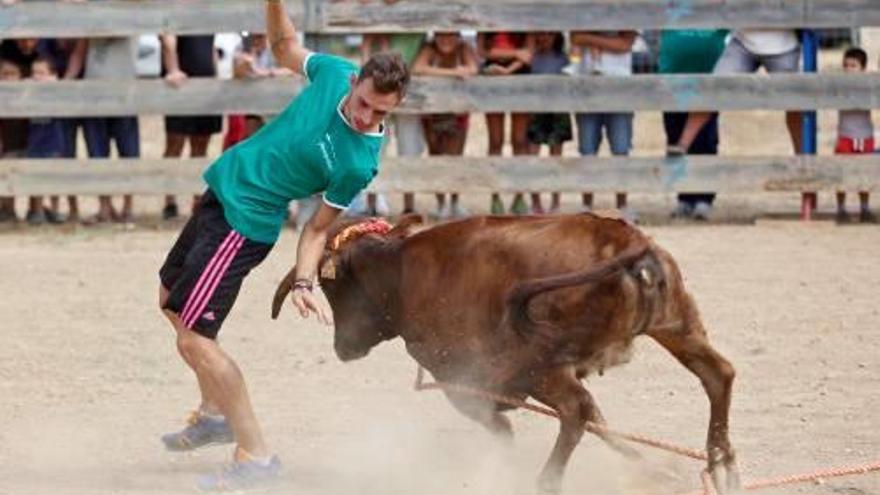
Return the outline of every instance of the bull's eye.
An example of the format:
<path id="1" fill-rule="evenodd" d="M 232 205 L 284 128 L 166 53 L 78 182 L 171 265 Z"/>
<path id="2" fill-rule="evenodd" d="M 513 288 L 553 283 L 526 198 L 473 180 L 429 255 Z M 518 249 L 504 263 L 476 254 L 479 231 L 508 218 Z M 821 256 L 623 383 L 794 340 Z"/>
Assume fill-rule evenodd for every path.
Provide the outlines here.
<path id="1" fill-rule="evenodd" d="M 639 273 L 641 279 L 643 283 L 649 287 L 653 285 L 653 277 L 650 271 L 647 267 L 643 267 Z"/>

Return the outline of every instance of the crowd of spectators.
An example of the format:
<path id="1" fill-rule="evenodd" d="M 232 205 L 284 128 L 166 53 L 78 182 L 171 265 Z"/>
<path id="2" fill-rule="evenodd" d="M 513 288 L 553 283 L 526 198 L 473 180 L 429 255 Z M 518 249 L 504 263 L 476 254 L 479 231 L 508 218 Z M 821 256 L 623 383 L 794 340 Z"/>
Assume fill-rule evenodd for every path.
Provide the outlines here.
<path id="1" fill-rule="evenodd" d="M 410 64 L 414 75 L 464 79 L 475 76 L 526 76 L 530 74 L 566 74 L 577 77 L 627 77 L 633 73 L 633 48 L 640 35 L 637 31 L 520 33 L 500 32 L 479 33 L 474 40 L 455 31 L 424 34 L 377 34 L 364 36 L 360 56 L 367 57 L 375 50 L 398 50 Z M 729 74 L 754 72 L 763 67 L 769 73 L 800 71 L 801 53 L 798 34 L 794 30 L 742 29 L 729 32 L 725 30 L 668 30 L 660 33 L 658 71 L 664 74 L 701 73 Z M 597 155 L 604 141 L 611 155 L 626 156 L 633 150 L 633 112 L 612 113 L 510 113 L 486 113 L 489 155 L 502 155 L 506 140 L 513 155 L 538 155 L 545 145 L 550 156 L 561 156 L 566 143 L 576 140 L 580 156 Z M 73 40 L 51 39 L 11 39 L 0 42 L 0 81 L 27 80 L 48 84 L 61 79 L 136 79 L 137 38 L 93 38 Z M 110 158 L 112 142 L 119 157 L 140 157 L 140 140 L 137 116 L 119 117 L 0 119 L 0 158 L 74 158 L 80 128 L 90 158 Z M 395 115 L 388 126 L 394 135 L 398 156 L 463 155 L 472 119 L 469 114 L 446 113 L 423 115 Z M 218 77 L 214 36 L 160 36 L 161 41 L 161 76 L 170 85 L 179 86 L 196 77 Z M 663 116 L 668 156 L 718 153 L 719 114 L 706 112 L 681 113 L 667 112 Z M 62 212 L 59 198 L 30 197 L 24 219 L 31 224 L 73 222 L 96 223 L 132 221 L 132 196 L 125 196 L 118 210 L 110 197 L 101 197 L 97 214 L 81 219 L 77 197 L 69 197 L 66 217 Z M 200 116 L 165 116 L 165 157 L 181 157 L 188 144 L 190 157 L 207 157 L 211 137 L 224 131 L 221 116 Z M 232 62 L 234 78 L 246 79 L 294 76 L 289 71 L 275 67 L 264 34 L 246 34 Z M 869 109 L 840 111 L 836 153 L 874 153 L 874 130 Z M 543 214 L 561 211 L 560 192 L 528 190 L 524 187 L 507 206 L 499 193 L 491 195 L 489 208 L 493 214 Z M 680 194 L 672 217 L 702 220 L 710 218 L 715 197 L 712 191 L 696 191 Z M 258 131 L 270 115 L 231 115 L 226 117 L 224 150 Z M 436 191 L 435 219 L 448 219 L 469 215 L 455 191 Z M 350 208 L 351 215 L 390 215 L 387 198 L 367 193 Z M 868 69 L 868 55 L 857 47 L 846 51 L 841 65 L 846 72 L 862 72 Z M 794 153 L 801 153 L 801 114 L 787 111 L 785 120 Z M 316 51 L 339 51 L 332 35 L 306 36 L 305 45 Z M 18 221 L 13 198 L 0 198 L 0 222 Z M 616 205 L 628 219 L 638 220 L 624 190 L 616 193 Z M 860 191 L 859 220 L 873 222 L 867 191 Z M 172 220 L 181 214 L 175 197 L 167 196 L 161 216 Z M 849 221 L 845 191 L 837 193 L 838 220 Z M 416 206 L 413 193 L 403 195 L 403 213 L 415 212 Z M 585 189 L 580 196 L 583 211 L 593 208 L 593 193 Z M 314 208 L 314 200 L 299 202 L 299 222 Z M 541 199 L 550 192 L 549 206 Z"/>

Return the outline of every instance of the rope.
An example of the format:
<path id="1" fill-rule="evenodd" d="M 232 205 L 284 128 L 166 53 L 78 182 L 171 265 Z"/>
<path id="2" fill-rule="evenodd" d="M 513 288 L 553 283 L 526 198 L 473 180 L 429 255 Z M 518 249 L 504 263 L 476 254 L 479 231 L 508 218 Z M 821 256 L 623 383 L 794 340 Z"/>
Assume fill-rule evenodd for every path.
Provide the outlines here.
<path id="1" fill-rule="evenodd" d="M 880 460 L 871 463 L 855 466 L 848 466 L 817 471 L 808 473 L 784 476 L 755 481 L 744 485 L 743 489 L 747 491 L 755 491 L 764 489 L 810 482 L 815 482 L 821 480 L 856 475 L 863 475 L 880 470 Z M 688 493 L 687 495 L 716 495 L 710 476 L 707 478 L 708 473 L 704 471 L 702 477 L 704 489 Z"/>
<path id="2" fill-rule="evenodd" d="M 742 486 L 743 490 L 750 491 L 847 476 L 868 474 L 880 470 L 880 460 L 867 464 L 829 469 L 756 481 Z M 527 402 L 465 385 L 437 382 L 424 384 L 424 370 L 419 366 L 414 387 L 416 391 L 435 390 L 444 390 L 484 398 L 499 403 L 521 408 L 550 417 L 559 418 L 558 412 L 550 408 L 534 405 Z M 614 431 L 602 425 L 587 421 L 585 430 L 594 434 L 603 434 L 699 460 L 707 461 L 707 456 L 704 452 L 649 438 L 644 436 Z M 705 469 L 701 474 L 702 490 L 691 492 L 686 495 L 717 495 L 710 473 Z"/>
<path id="3" fill-rule="evenodd" d="M 428 384 L 424 384 L 424 370 L 419 366 L 415 387 L 416 391 L 435 390 L 445 390 L 488 399 L 492 401 L 524 409 L 550 417 L 559 418 L 558 412 L 552 409 L 531 404 L 525 401 L 512 398 L 464 385 L 443 383 L 437 382 Z M 620 432 L 612 430 L 603 425 L 592 422 L 587 422 L 584 429 L 592 434 L 613 436 L 628 441 L 677 454 L 697 460 L 704 461 L 708 459 L 707 455 L 701 451 L 684 447 L 638 435 Z"/>

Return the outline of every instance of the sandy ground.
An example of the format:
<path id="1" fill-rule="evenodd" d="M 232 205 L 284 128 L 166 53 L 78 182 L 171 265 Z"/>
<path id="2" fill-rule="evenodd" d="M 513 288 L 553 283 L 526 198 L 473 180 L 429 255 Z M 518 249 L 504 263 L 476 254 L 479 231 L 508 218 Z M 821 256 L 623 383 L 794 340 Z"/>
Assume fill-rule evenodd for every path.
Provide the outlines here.
<path id="1" fill-rule="evenodd" d="M 229 448 L 212 448 L 193 454 L 167 454 L 160 446 L 158 435 L 181 426 L 187 410 L 197 404 L 194 379 L 175 354 L 172 335 L 155 306 L 158 264 L 176 236 L 171 230 L 126 232 L 111 230 L 39 231 L 0 234 L 0 494 L 120 494 L 193 493 L 194 478 L 230 459 Z M 760 222 L 757 226 L 661 227 L 648 230 L 678 258 L 716 345 L 738 368 L 731 432 L 747 479 L 880 459 L 877 371 L 880 367 L 876 296 L 880 290 L 880 230 L 874 227 L 836 227 L 823 223 Z M 288 232 L 267 262 L 251 276 L 222 334 L 223 345 L 238 359 L 248 378 L 255 405 L 271 444 L 286 464 L 280 493 L 328 495 L 344 493 L 421 494 L 528 494 L 555 437 L 556 422 L 530 413 L 511 413 L 518 435 L 514 451 L 501 451 L 478 426 L 459 416 L 437 392 L 416 393 L 411 388 L 416 368 L 399 341 L 383 345 L 362 361 L 343 366 L 332 353 L 331 331 L 286 312 L 280 322 L 269 321 L 269 302 L 274 286 L 293 259 L 294 235 Z M 709 408 L 696 380 L 651 341 L 640 341 L 633 362 L 588 382 L 613 427 L 649 434 L 693 447 L 702 446 Z M 699 464 L 648 450 L 641 462 L 624 460 L 590 437 L 576 451 L 566 484 L 566 494 L 670 494 L 695 488 Z M 879 474 L 766 493 L 880 494 Z"/>

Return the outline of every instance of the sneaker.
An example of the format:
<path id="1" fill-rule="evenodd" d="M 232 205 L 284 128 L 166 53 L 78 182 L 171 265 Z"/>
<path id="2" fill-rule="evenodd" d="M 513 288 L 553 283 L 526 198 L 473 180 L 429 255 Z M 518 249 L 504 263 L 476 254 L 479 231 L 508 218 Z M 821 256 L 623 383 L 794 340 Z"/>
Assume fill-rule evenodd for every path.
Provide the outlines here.
<path id="1" fill-rule="evenodd" d="M 712 213 L 712 207 L 709 203 L 705 202 L 699 202 L 694 206 L 693 213 L 693 219 L 700 221 L 708 221 Z"/>
<path id="2" fill-rule="evenodd" d="M 58 225 L 66 223 L 66 218 L 60 213 L 47 208 L 48 209 L 44 209 L 44 215 L 48 223 L 54 225 Z"/>
<path id="3" fill-rule="evenodd" d="M 491 214 L 496 216 L 505 215 L 505 208 L 503 203 L 499 197 L 492 198 L 491 209 Z"/>
<path id="4" fill-rule="evenodd" d="M 177 203 L 172 203 L 165 206 L 162 211 L 162 216 L 163 220 L 169 220 L 174 219 L 179 217 L 179 211 Z"/>
<path id="5" fill-rule="evenodd" d="M 861 223 L 877 223 L 877 218 L 874 213 L 867 209 L 862 209 L 859 217 Z"/>
<path id="6" fill-rule="evenodd" d="M 518 216 L 523 216 L 529 214 L 530 210 L 523 197 L 517 197 L 514 202 L 511 206 L 511 213 Z"/>
<path id="7" fill-rule="evenodd" d="M 219 419 L 212 418 L 194 411 L 189 418 L 187 427 L 180 431 L 163 435 L 161 439 L 168 451 L 189 451 L 210 445 L 233 443 L 234 435 L 225 418 Z"/>
<path id="8" fill-rule="evenodd" d="M 255 461 L 235 461 L 218 472 L 201 478 L 197 481 L 197 487 L 204 492 L 230 492 L 264 487 L 278 481 L 281 467 L 280 459 L 276 456 L 272 456 L 268 464 Z"/>
<path id="9" fill-rule="evenodd" d="M 450 219 L 452 216 L 452 211 L 448 203 L 446 203 L 441 206 L 438 206 L 435 211 L 434 216 L 436 219 L 441 221 Z"/>
<path id="10" fill-rule="evenodd" d="M 844 209 L 838 209 L 835 218 L 836 222 L 840 224 L 845 224 L 850 223 L 851 219 L 849 213 Z"/>
<path id="11" fill-rule="evenodd" d="M 37 210 L 32 210 L 27 212 L 26 216 L 26 220 L 29 225 L 34 226 L 38 226 L 46 223 L 47 219 L 45 213 L 42 209 Z"/>
<path id="12" fill-rule="evenodd" d="M 683 201 L 679 201 L 675 209 L 671 212 L 670 217 L 674 219 L 685 219 L 693 217 L 694 211 L 694 207 L 690 203 Z"/>

